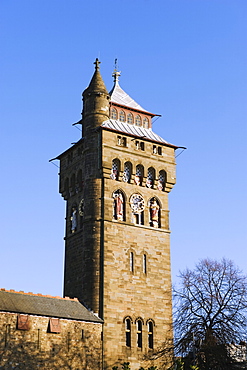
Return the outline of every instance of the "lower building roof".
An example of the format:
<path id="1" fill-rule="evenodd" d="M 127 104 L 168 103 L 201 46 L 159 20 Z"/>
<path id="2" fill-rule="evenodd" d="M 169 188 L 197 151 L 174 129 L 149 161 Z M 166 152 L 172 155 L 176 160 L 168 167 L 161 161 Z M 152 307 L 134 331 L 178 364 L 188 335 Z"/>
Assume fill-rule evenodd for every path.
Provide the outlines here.
<path id="1" fill-rule="evenodd" d="M 7 291 L 4 289 L 0 289 L 0 311 L 24 314 L 29 314 L 33 315 L 53 317 L 67 319 L 99 323 L 103 323 L 103 321 L 84 306 L 76 299 L 47 296 L 39 294 L 28 293 L 12 291 Z"/>

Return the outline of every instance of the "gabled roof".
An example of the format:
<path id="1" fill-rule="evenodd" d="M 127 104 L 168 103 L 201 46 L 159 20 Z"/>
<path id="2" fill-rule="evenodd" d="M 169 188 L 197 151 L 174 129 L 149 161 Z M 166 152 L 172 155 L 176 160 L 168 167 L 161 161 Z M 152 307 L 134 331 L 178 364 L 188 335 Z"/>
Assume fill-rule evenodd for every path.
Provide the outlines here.
<path id="1" fill-rule="evenodd" d="M 141 127 L 136 126 L 125 122 L 121 122 L 117 120 L 110 119 L 105 121 L 104 121 L 101 127 L 104 128 L 116 131 L 145 139 L 146 139 L 164 144 L 177 148 L 174 144 L 170 144 L 161 137 L 155 133 L 153 132 L 151 128 L 148 129 Z"/>
<path id="2" fill-rule="evenodd" d="M 40 294 L 36 294 L 20 292 L 0 290 L 0 311 L 35 315 L 52 317 L 68 319 L 91 322 L 99 323 L 103 323 L 103 321 L 87 309 L 76 299 L 64 298 L 58 297 L 44 296 Z"/>

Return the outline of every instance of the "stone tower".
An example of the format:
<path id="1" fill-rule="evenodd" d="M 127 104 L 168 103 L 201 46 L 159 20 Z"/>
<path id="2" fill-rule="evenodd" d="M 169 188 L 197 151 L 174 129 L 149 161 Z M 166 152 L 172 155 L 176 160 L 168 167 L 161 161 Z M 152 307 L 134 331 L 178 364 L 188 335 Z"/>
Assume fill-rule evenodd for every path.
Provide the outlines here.
<path id="1" fill-rule="evenodd" d="M 171 328 L 172 314 L 168 194 L 175 183 L 175 159 L 174 154 L 177 147 L 167 142 L 152 131 L 152 119 L 155 115 L 145 110 L 123 91 L 118 82 L 120 73 L 115 69 L 113 89 L 108 93 L 99 70 L 99 62 L 96 58 L 94 74 L 88 87 L 83 93 L 83 106 L 82 119 L 77 123 L 82 125 L 82 138 L 70 148 L 57 157 L 60 161 L 60 192 L 67 202 L 66 219 L 64 296 L 76 297 L 85 305 L 104 319 L 103 340 L 104 369 L 111 369 L 123 362 L 130 362 L 132 370 L 137 370 L 141 366 L 147 367 L 144 356 L 153 353 L 164 341 L 172 338 Z"/>

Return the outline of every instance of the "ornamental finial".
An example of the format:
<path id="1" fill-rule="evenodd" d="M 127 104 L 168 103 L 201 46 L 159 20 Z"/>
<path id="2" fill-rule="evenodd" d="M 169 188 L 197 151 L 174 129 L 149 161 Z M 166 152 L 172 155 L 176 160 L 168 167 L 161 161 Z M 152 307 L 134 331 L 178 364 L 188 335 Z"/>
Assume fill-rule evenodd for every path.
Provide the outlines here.
<path id="1" fill-rule="evenodd" d="M 112 75 L 114 78 L 114 83 L 117 83 L 119 79 L 119 77 L 121 74 L 120 70 L 119 72 L 118 70 L 117 57 L 115 60 L 115 68 Z"/>
<path id="2" fill-rule="evenodd" d="M 95 65 L 95 70 L 98 71 L 99 70 L 99 66 L 101 62 L 100 62 L 98 58 L 97 57 L 94 63 Z"/>

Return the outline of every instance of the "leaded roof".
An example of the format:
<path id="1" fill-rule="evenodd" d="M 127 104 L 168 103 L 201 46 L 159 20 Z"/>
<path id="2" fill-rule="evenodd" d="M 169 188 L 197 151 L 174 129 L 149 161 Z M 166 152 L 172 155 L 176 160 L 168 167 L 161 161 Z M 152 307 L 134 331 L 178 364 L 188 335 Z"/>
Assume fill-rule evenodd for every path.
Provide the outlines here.
<path id="1" fill-rule="evenodd" d="M 123 133 L 128 134 L 153 141 L 173 146 L 176 147 L 172 144 L 170 144 L 160 136 L 153 132 L 151 128 L 148 129 L 141 127 L 136 126 L 125 122 L 121 122 L 118 120 L 109 119 L 109 120 L 104 121 L 101 127 L 109 129 Z"/>
<path id="2" fill-rule="evenodd" d="M 111 102 L 121 105 L 126 106 L 130 108 L 146 112 L 148 112 L 143 108 L 128 95 L 120 86 L 117 80 L 116 80 L 112 89 L 109 94 L 111 98 Z"/>

